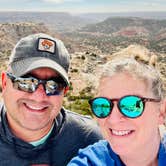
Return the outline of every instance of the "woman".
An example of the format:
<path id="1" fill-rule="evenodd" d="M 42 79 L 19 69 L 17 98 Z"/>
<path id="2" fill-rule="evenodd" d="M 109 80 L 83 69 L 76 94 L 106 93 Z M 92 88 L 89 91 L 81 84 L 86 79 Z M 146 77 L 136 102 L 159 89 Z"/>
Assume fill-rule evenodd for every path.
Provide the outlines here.
<path id="1" fill-rule="evenodd" d="M 90 100 L 92 111 L 96 118 L 105 137 L 105 139 L 87 147 L 79 151 L 78 156 L 74 158 L 67 166 L 77 166 L 75 165 L 84 166 L 126 166 L 166 166 L 166 148 L 160 135 L 159 130 L 159 125 L 163 124 L 164 122 L 166 107 L 166 102 L 164 99 L 164 92 L 162 82 L 159 74 L 155 68 L 151 66 L 138 62 L 133 58 L 122 58 L 113 60 L 107 63 L 105 67 L 99 82 L 98 91 L 96 98 Z"/>

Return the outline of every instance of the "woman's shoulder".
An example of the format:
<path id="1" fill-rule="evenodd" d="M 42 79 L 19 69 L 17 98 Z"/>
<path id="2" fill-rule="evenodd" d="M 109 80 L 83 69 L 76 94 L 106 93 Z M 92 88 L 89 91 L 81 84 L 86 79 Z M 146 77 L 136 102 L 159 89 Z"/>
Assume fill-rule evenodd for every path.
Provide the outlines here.
<path id="1" fill-rule="evenodd" d="M 108 152 L 108 148 L 109 146 L 108 142 L 105 140 L 101 140 L 93 144 L 86 147 L 87 148 L 81 149 L 79 150 L 79 154 L 83 153 L 86 154 L 93 153 L 97 154 L 103 152 L 101 153 L 106 152 Z"/>
<path id="2" fill-rule="evenodd" d="M 166 165 L 166 134 L 163 134 L 163 135 L 160 146 L 159 150 L 158 159 L 158 165 L 161 166 Z"/>
<path id="3" fill-rule="evenodd" d="M 92 145 L 90 145 L 87 147 L 83 149 L 80 149 L 78 153 L 78 156 L 74 158 L 73 159 L 69 164 L 68 166 L 74 166 L 79 165 L 83 166 L 100 165 L 105 166 L 110 165 L 115 166 L 113 165 L 117 164 L 117 159 L 119 164 L 119 157 L 114 153 L 110 147 L 108 142 L 104 140 L 100 140 Z"/>

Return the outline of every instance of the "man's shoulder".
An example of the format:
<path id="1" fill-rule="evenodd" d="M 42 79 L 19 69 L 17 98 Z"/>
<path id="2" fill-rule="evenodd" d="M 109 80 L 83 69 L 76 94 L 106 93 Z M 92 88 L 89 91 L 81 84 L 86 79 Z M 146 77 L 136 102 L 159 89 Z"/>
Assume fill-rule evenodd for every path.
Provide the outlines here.
<path id="1" fill-rule="evenodd" d="M 159 153 L 159 163 L 160 161 L 163 165 L 163 161 L 165 165 L 166 163 L 166 133 L 164 133 L 160 144 Z"/>
<path id="2" fill-rule="evenodd" d="M 0 101 L 0 113 L 4 104 L 3 103 L 3 102 Z"/>
<path id="3" fill-rule="evenodd" d="M 75 138 L 80 137 L 78 138 L 82 137 L 88 140 L 84 142 L 86 142 L 93 143 L 97 141 L 102 138 L 101 132 L 99 127 L 95 120 L 91 117 L 90 116 L 82 115 L 79 114 L 68 110 L 64 110 L 65 114 L 65 120 L 64 131 L 65 129 L 67 133 L 68 132 L 70 131 L 71 133 L 74 132 Z"/>
<path id="4" fill-rule="evenodd" d="M 1 108 L 3 108 L 3 104 L 4 103 L 0 102 L 0 116 L 1 114 L 3 109 Z M 1 121 L 1 115 L 0 117 L 0 123 Z"/>
<path id="5" fill-rule="evenodd" d="M 66 117 L 69 121 L 70 119 L 71 124 L 73 121 L 73 123 L 77 123 L 81 125 L 89 125 L 92 126 L 90 125 L 98 127 L 97 123 L 92 117 L 88 115 L 84 115 L 74 112 L 67 110 L 65 110 L 66 114 Z"/>
<path id="6" fill-rule="evenodd" d="M 83 115 L 69 110 L 65 109 L 65 112 L 69 115 L 73 117 L 74 117 L 86 120 L 92 120 L 92 117 L 89 115 Z"/>

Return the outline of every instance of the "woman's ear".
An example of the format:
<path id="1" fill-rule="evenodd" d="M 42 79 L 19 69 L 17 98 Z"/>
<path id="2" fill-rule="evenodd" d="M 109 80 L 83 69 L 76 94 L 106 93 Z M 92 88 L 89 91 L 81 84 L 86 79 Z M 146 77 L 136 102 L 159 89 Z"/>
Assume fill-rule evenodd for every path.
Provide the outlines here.
<path id="1" fill-rule="evenodd" d="M 5 89 L 6 85 L 7 77 L 5 72 L 3 70 L 1 74 L 1 79 L 2 91 Z"/>
<path id="2" fill-rule="evenodd" d="M 166 121 L 166 99 L 164 99 L 161 101 L 160 108 L 160 112 L 159 119 L 159 123 L 160 125 L 165 123 Z"/>

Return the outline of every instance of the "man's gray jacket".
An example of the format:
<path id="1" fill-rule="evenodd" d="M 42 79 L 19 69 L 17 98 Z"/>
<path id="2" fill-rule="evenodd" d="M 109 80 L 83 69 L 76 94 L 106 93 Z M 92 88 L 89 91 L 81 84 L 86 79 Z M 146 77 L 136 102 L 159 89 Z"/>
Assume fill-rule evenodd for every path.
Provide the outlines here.
<path id="1" fill-rule="evenodd" d="M 1 108 L 0 137 L 0 166 L 58 166 L 66 166 L 69 161 L 77 154 L 79 148 L 83 148 L 90 144 L 95 142 L 102 138 L 97 126 L 90 118 L 68 111 L 67 111 L 62 108 L 60 113 L 55 120 L 55 124 L 53 129 L 49 137 L 44 144 L 40 145 L 36 147 L 14 136 L 10 130 L 7 121 L 6 117 L 6 113 L 3 106 Z"/>

